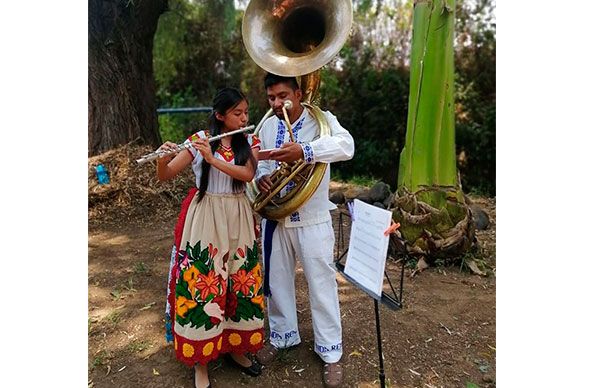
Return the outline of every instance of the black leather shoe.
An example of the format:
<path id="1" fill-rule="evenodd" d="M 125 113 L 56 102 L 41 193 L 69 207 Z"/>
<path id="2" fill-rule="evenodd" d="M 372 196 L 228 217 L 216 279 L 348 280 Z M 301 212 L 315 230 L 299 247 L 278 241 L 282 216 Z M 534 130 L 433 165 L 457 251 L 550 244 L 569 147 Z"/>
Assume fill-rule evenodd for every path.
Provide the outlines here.
<path id="1" fill-rule="evenodd" d="M 226 354 L 225 359 L 232 365 L 239 369 L 246 374 L 255 377 L 259 376 L 262 372 L 262 368 L 260 364 L 252 357 L 247 356 L 253 364 L 249 367 L 245 367 L 237 362 L 233 358 L 230 354 Z"/>

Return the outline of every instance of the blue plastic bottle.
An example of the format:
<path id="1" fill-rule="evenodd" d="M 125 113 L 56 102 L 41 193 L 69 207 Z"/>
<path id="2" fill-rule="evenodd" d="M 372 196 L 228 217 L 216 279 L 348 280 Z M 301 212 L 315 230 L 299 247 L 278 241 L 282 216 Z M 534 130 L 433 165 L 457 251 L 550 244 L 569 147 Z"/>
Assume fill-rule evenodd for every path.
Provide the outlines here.
<path id="1" fill-rule="evenodd" d="M 108 174 L 108 173 L 105 168 L 104 165 L 101 164 L 96 167 L 96 173 L 97 179 L 99 184 L 108 184 L 110 180 Z"/>

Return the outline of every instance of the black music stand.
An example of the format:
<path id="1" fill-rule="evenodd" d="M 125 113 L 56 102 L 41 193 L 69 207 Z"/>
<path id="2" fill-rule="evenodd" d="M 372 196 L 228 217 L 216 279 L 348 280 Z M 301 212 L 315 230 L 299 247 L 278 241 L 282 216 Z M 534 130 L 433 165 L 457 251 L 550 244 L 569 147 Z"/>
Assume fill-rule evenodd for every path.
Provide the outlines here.
<path id="1" fill-rule="evenodd" d="M 382 290 L 382 295 L 377 295 L 363 286 L 351 277 L 344 273 L 345 265 L 341 263 L 342 258 L 347 255 L 349 248 L 347 247 L 340 255 L 340 244 L 345 245 L 344 231 L 343 226 L 343 217 L 347 217 L 351 222 L 351 216 L 347 211 L 341 210 L 339 216 L 338 224 L 339 230 L 339 236 L 336 245 L 337 253 L 337 257 L 334 262 L 335 268 L 345 279 L 364 292 L 371 297 L 374 301 L 379 361 L 379 371 L 380 387 L 385 388 L 385 378 L 381 334 L 379 308 L 379 302 L 381 302 L 389 308 L 393 310 L 398 310 L 402 308 L 402 295 L 403 289 L 404 267 L 407 260 L 406 256 L 401 257 L 401 272 L 399 293 L 397 294 L 389 277 L 386 270 L 383 274 L 387 280 L 393 295 L 391 295 Z"/>

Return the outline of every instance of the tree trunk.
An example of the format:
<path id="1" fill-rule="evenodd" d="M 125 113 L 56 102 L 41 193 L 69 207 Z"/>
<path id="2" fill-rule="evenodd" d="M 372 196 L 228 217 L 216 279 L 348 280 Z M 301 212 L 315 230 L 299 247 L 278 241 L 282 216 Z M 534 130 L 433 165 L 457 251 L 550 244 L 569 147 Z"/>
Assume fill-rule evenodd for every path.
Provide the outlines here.
<path id="1" fill-rule="evenodd" d="M 423 186 L 457 187 L 457 173 L 455 153 L 454 57 L 453 47 L 454 33 L 454 0 L 435 0 L 431 1 L 415 0 L 413 16 L 413 37 L 411 45 L 410 86 L 407 129 L 405 146 L 401 154 L 398 187 L 404 186 L 413 193 Z"/>
<path id="2" fill-rule="evenodd" d="M 136 140 L 143 144 L 158 146 L 161 142 L 158 126 L 155 97 L 155 86 L 153 74 L 153 41 L 160 15 L 167 10 L 169 0 L 89 0 L 88 28 L 88 155 L 93 156 L 126 143 Z"/>
<path id="3" fill-rule="evenodd" d="M 475 236 L 475 230 L 471 212 L 466 204 L 457 176 L 455 152 L 454 97 L 454 57 L 453 53 L 455 0 L 414 0 L 413 29 L 411 48 L 410 85 L 407 129 L 405 146 L 401 153 L 397 195 L 394 202 L 394 219 L 400 221 L 402 234 L 408 252 L 431 263 L 438 258 L 455 258 L 463 254 L 470 248 Z"/>

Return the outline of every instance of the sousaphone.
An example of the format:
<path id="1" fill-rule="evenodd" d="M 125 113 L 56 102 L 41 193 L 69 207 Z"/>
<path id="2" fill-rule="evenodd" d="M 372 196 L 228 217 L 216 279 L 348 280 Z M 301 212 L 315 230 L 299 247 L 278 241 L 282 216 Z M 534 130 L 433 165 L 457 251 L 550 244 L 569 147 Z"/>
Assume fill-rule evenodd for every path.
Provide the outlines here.
<path id="1" fill-rule="evenodd" d="M 352 26 L 352 0 L 251 0 L 245 12 L 242 27 L 242 36 L 247 52 L 257 65 L 268 72 L 283 76 L 300 77 L 299 83 L 303 93 L 302 104 L 317 121 L 319 128 L 319 136 L 330 135 L 331 131 L 323 112 L 313 103 L 317 97 L 320 80 L 320 69 L 335 57 L 344 44 Z M 255 181 L 248 185 L 247 194 L 253 202 L 253 209 L 267 219 L 279 219 L 289 216 L 305 203 L 314 193 L 321 182 L 327 168 L 327 163 L 308 164 L 301 159 L 291 164 L 283 163 L 271 174 L 272 187 L 269 193 L 260 193 Z M 274 113 L 270 109 L 258 125 L 254 133 L 259 133 L 265 120 Z M 294 187 L 282 194 L 282 190 L 290 186 Z M 292 128 L 286 116 L 286 126 Z"/>

